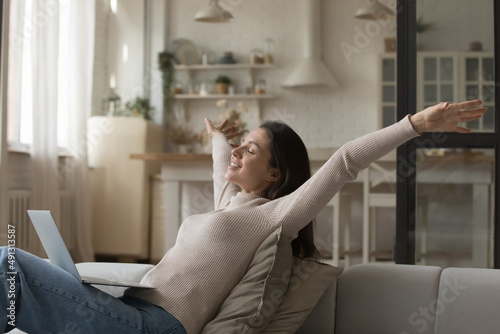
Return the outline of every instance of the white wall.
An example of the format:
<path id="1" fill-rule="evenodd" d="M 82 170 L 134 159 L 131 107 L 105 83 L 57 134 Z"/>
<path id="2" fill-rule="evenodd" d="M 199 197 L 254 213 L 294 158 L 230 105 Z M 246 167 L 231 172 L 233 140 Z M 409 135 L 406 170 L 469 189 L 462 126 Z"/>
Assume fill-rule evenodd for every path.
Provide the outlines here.
<path id="1" fill-rule="evenodd" d="M 453 0 L 419 0 L 417 3 L 417 18 L 422 14 L 425 21 L 435 23 L 434 28 L 421 36 L 421 41 L 425 50 L 442 51 L 467 51 L 471 41 L 478 41 L 482 43 L 484 51 L 494 52 L 494 41 L 493 36 L 494 30 L 493 1 L 489 0 L 463 0 L 459 1 Z"/>
<path id="2" fill-rule="evenodd" d="M 232 11 L 235 18 L 234 22 L 227 24 L 211 24 L 195 22 L 192 16 L 206 5 L 194 0 L 171 1 L 170 39 L 186 38 L 191 40 L 201 48 L 207 47 L 214 51 L 218 57 L 226 50 L 233 52 L 238 60 L 242 62 L 247 61 L 250 50 L 255 47 L 264 47 L 264 39 L 271 36 L 275 41 L 274 48 L 276 69 L 260 72 L 259 77 L 266 79 L 268 91 L 277 95 L 278 99 L 262 103 L 264 119 L 284 118 L 300 134 L 308 147 L 330 147 L 339 145 L 376 128 L 377 98 L 377 54 L 383 51 L 383 36 L 395 36 L 395 19 L 379 32 L 376 37 L 370 38 L 365 47 L 348 59 L 341 50 L 340 44 L 344 42 L 354 45 L 358 30 L 365 31 L 366 21 L 354 19 L 354 12 L 365 1 L 322 1 L 322 41 L 324 62 L 341 83 L 341 87 L 335 90 L 324 88 L 284 89 L 280 86 L 303 55 L 303 24 L 298 0 L 260 0 L 237 2 Z M 197 109 L 191 113 L 191 121 L 194 127 L 201 127 L 203 117 L 208 116 L 216 119 L 220 113 L 211 103 L 205 104 L 189 104 Z M 236 87 L 240 91 L 246 87 Z"/>
<path id="3" fill-rule="evenodd" d="M 276 69 L 260 71 L 256 77 L 266 79 L 268 91 L 276 95 L 278 99 L 262 102 L 263 119 L 282 119 L 291 125 L 301 136 L 308 147 L 338 147 L 347 141 L 377 129 L 378 97 L 378 55 L 384 52 L 384 37 L 396 37 L 396 17 L 381 21 L 366 21 L 353 18 L 357 9 L 367 4 L 368 0 L 321 0 L 322 49 L 324 62 L 342 85 L 336 89 L 317 88 L 295 89 L 284 89 L 280 86 L 303 54 L 302 22 L 300 0 L 221 0 L 221 4 L 233 13 L 235 21 L 225 24 L 200 23 L 193 20 L 195 13 L 207 5 L 209 1 L 184 0 L 152 1 L 152 25 L 153 35 L 151 41 L 150 68 L 144 71 L 143 29 L 144 25 L 144 1 L 128 0 L 118 0 L 118 14 L 110 18 L 109 72 L 117 71 L 117 90 L 122 97 L 123 103 L 137 95 L 150 96 L 158 112 L 154 120 L 161 124 L 161 91 L 160 76 L 157 70 L 157 55 L 163 46 L 178 38 L 185 38 L 194 42 L 200 49 L 206 47 L 215 52 L 217 58 L 225 51 L 232 51 L 239 62 L 247 62 L 249 51 L 256 47 L 264 47 L 263 39 L 270 37 L 275 40 L 274 53 Z M 422 35 L 420 39 L 426 50 L 466 50 L 471 41 L 481 41 L 485 50 L 493 50 L 492 0 L 459 1 L 453 0 L 422 0 L 417 3 L 418 14 L 424 13 L 426 21 L 436 22 L 435 29 Z M 188 102 L 188 123 L 196 130 L 203 129 L 203 117 L 217 119 L 222 110 L 215 107 L 215 101 Z M 236 80 L 236 88 L 240 93 L 249 85 L 242 72 L 230 72 L 231 77 Z M 129 44 L 129 62 L 125 65 L 121 59 L 123 43 Z M 396 0 L 381 0 L 381 2 L 396 10 Z M 143 73 L 151 79 L 151 85 L 144 87 Z M 186 84 L 188 80 L 184 74 L 178 72 L 178 77 Z M 247 120 L 253 127 L 258 123 L 247 115 Z M 215 77 L 217 73 L 206 74 Z"/>

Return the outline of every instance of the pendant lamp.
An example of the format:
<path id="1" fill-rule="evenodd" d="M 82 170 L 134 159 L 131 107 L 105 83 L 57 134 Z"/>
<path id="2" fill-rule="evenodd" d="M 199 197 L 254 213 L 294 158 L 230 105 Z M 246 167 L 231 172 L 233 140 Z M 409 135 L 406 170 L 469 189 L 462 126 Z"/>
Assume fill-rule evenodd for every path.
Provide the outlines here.
<path id="1" fill-rule="evenodd" d="M 216 23 L 220 23 L 231 22 L 233 19 L 233 15 L 228 11 L 224 9 L 219 5 L 218 0 L 210 0 L 209 6 L 195 14 L 195 20 L 199 22 Z"/>

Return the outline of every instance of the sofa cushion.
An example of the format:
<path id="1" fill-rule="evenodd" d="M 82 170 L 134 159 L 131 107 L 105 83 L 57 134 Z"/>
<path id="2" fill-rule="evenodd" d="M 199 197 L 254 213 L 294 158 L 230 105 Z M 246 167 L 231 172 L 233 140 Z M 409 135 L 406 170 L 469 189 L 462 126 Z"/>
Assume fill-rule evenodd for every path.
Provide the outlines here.
<path id="1" fill-rule="evenodd" d="M 333 334 L 335 329 L 335 315 L 337 286 L 335 284 L 326 289 L 319 301 L 318 301 L 309 315 L 301 326 L 297 331 L 296 334 L 309 334 L 313 333 L 318 334 Z"/>
<path id="2" fill-rule="evenodd" d="M 475 333 L 488 334 L 499 333 L 500 329 L 500 270 L 487 269 L 455 268 L 448 268 L 443 270 L 441 277 L 439 288 L 439 297 L 436 302 L 428 306 L 436 310 L 435 334 L 440 334 L 451 333 L 456 334 Z"/>
<path id="3" fill-rule="evenodd" d="M 328 287 L 333 294 L 329 296 L 334 302 L 335 298 L 335 290 L 337 279 L 343 271 L 343 268 L 332 266 L 312 260 L 307 260 L 295 258 L 291 270 L 291 275 L 289 284 L 284 299 L 270 323 L 262 332 L 266 334 L 277 333 L 295 333 L 299 328 L 311 312 Z M 320 319 L 322 323 L 326 322 L 334 317 L 324 319 Z M 308 331 L 310 334 L 310 327 Z"/>
<path id="4" fill-rule="evenodd" d="M 280 305 L 287 288 L 290 277 L 289 272 L 292 262 L 292 251 L 289 239 L 281 235 L 281 227 L 263 242 L 255 254 L 246 274 L 240 282 L 231 292 L 222 305 L 216 317 L 202 329 L 202 334 L 221 333 L 257 333 L 268 324 Z"/>
<path id="5" fill-rule="evenodd" d="M 424 323 L 425 319 L 435 319 L 435 310 L 429 307 L 437 298 L 438 288 L 441 268 L 428 266 L 374 264 L 365 264 L 351 267 L 344 271 L 339 280 L 337 291 L 336 322 L 335 334 L 394 333 L 434 333 L 434 323 L 428 321 Z"/>

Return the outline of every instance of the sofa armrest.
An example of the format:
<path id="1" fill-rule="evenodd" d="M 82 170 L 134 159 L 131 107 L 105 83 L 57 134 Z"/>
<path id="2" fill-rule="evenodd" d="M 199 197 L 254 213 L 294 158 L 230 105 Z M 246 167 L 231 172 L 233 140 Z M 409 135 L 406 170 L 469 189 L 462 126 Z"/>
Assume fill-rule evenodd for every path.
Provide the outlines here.
<path id="1" fill-rule="evenodd" d="M 148 264 L 118 263 L 96 262 L 85 262 L 76 264 L 78 270 L 81 276 L 90 276 L 110 280 L 124 280 L 134 282 L 140 282 L 144 275 L 155 266 L 154 265 Z M 97 288 L 113 296 L 120 297 L 127 288 L 125 287 L 108 286 L 100 285 L 93 285 Z"/>

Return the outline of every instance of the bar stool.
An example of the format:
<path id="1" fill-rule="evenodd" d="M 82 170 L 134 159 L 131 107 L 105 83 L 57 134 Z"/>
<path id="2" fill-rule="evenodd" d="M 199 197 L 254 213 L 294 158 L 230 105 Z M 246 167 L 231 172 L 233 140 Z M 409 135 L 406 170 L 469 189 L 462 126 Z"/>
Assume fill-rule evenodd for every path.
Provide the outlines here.
<path id="1" fill-rule="evenodd" d="M 339 191 L 326 206 L 328 207 L 332 207 L 333 211 L 332 246 L 332 265 L 337 266 L 340 264 L 341 255 L 344 257 L 344 267 L 346 268 L 350 266 L 350 227 L 351 221 L 350 216 L 351 206 L 351 198 L 349 193 Z M 344 252 L 341 254 L 340 249 L 340 238 L 341 208 L 348 213 L 343 216 L 344 232 L 343 239 Z"/>
<path id="2" fill-rule="evenodd" d="M 395 191 L 396 177 L 396 170 L 384 168 L 381 164 L 375 162 L 363 171 L 363 231 L 362 254 L 362 262 L 365 263 L 376 260 L 378 256 L 387 254 L 377 249 L 377 208 L 396 208 L 396 195 Z M 382 183 L 386 183 L 390 185 L 390 192 L 373 192 L 373 188 Z M 371 169 L 372 170 L 382 176 L 378 181 L 373 179 L 370 174 Z"/>

